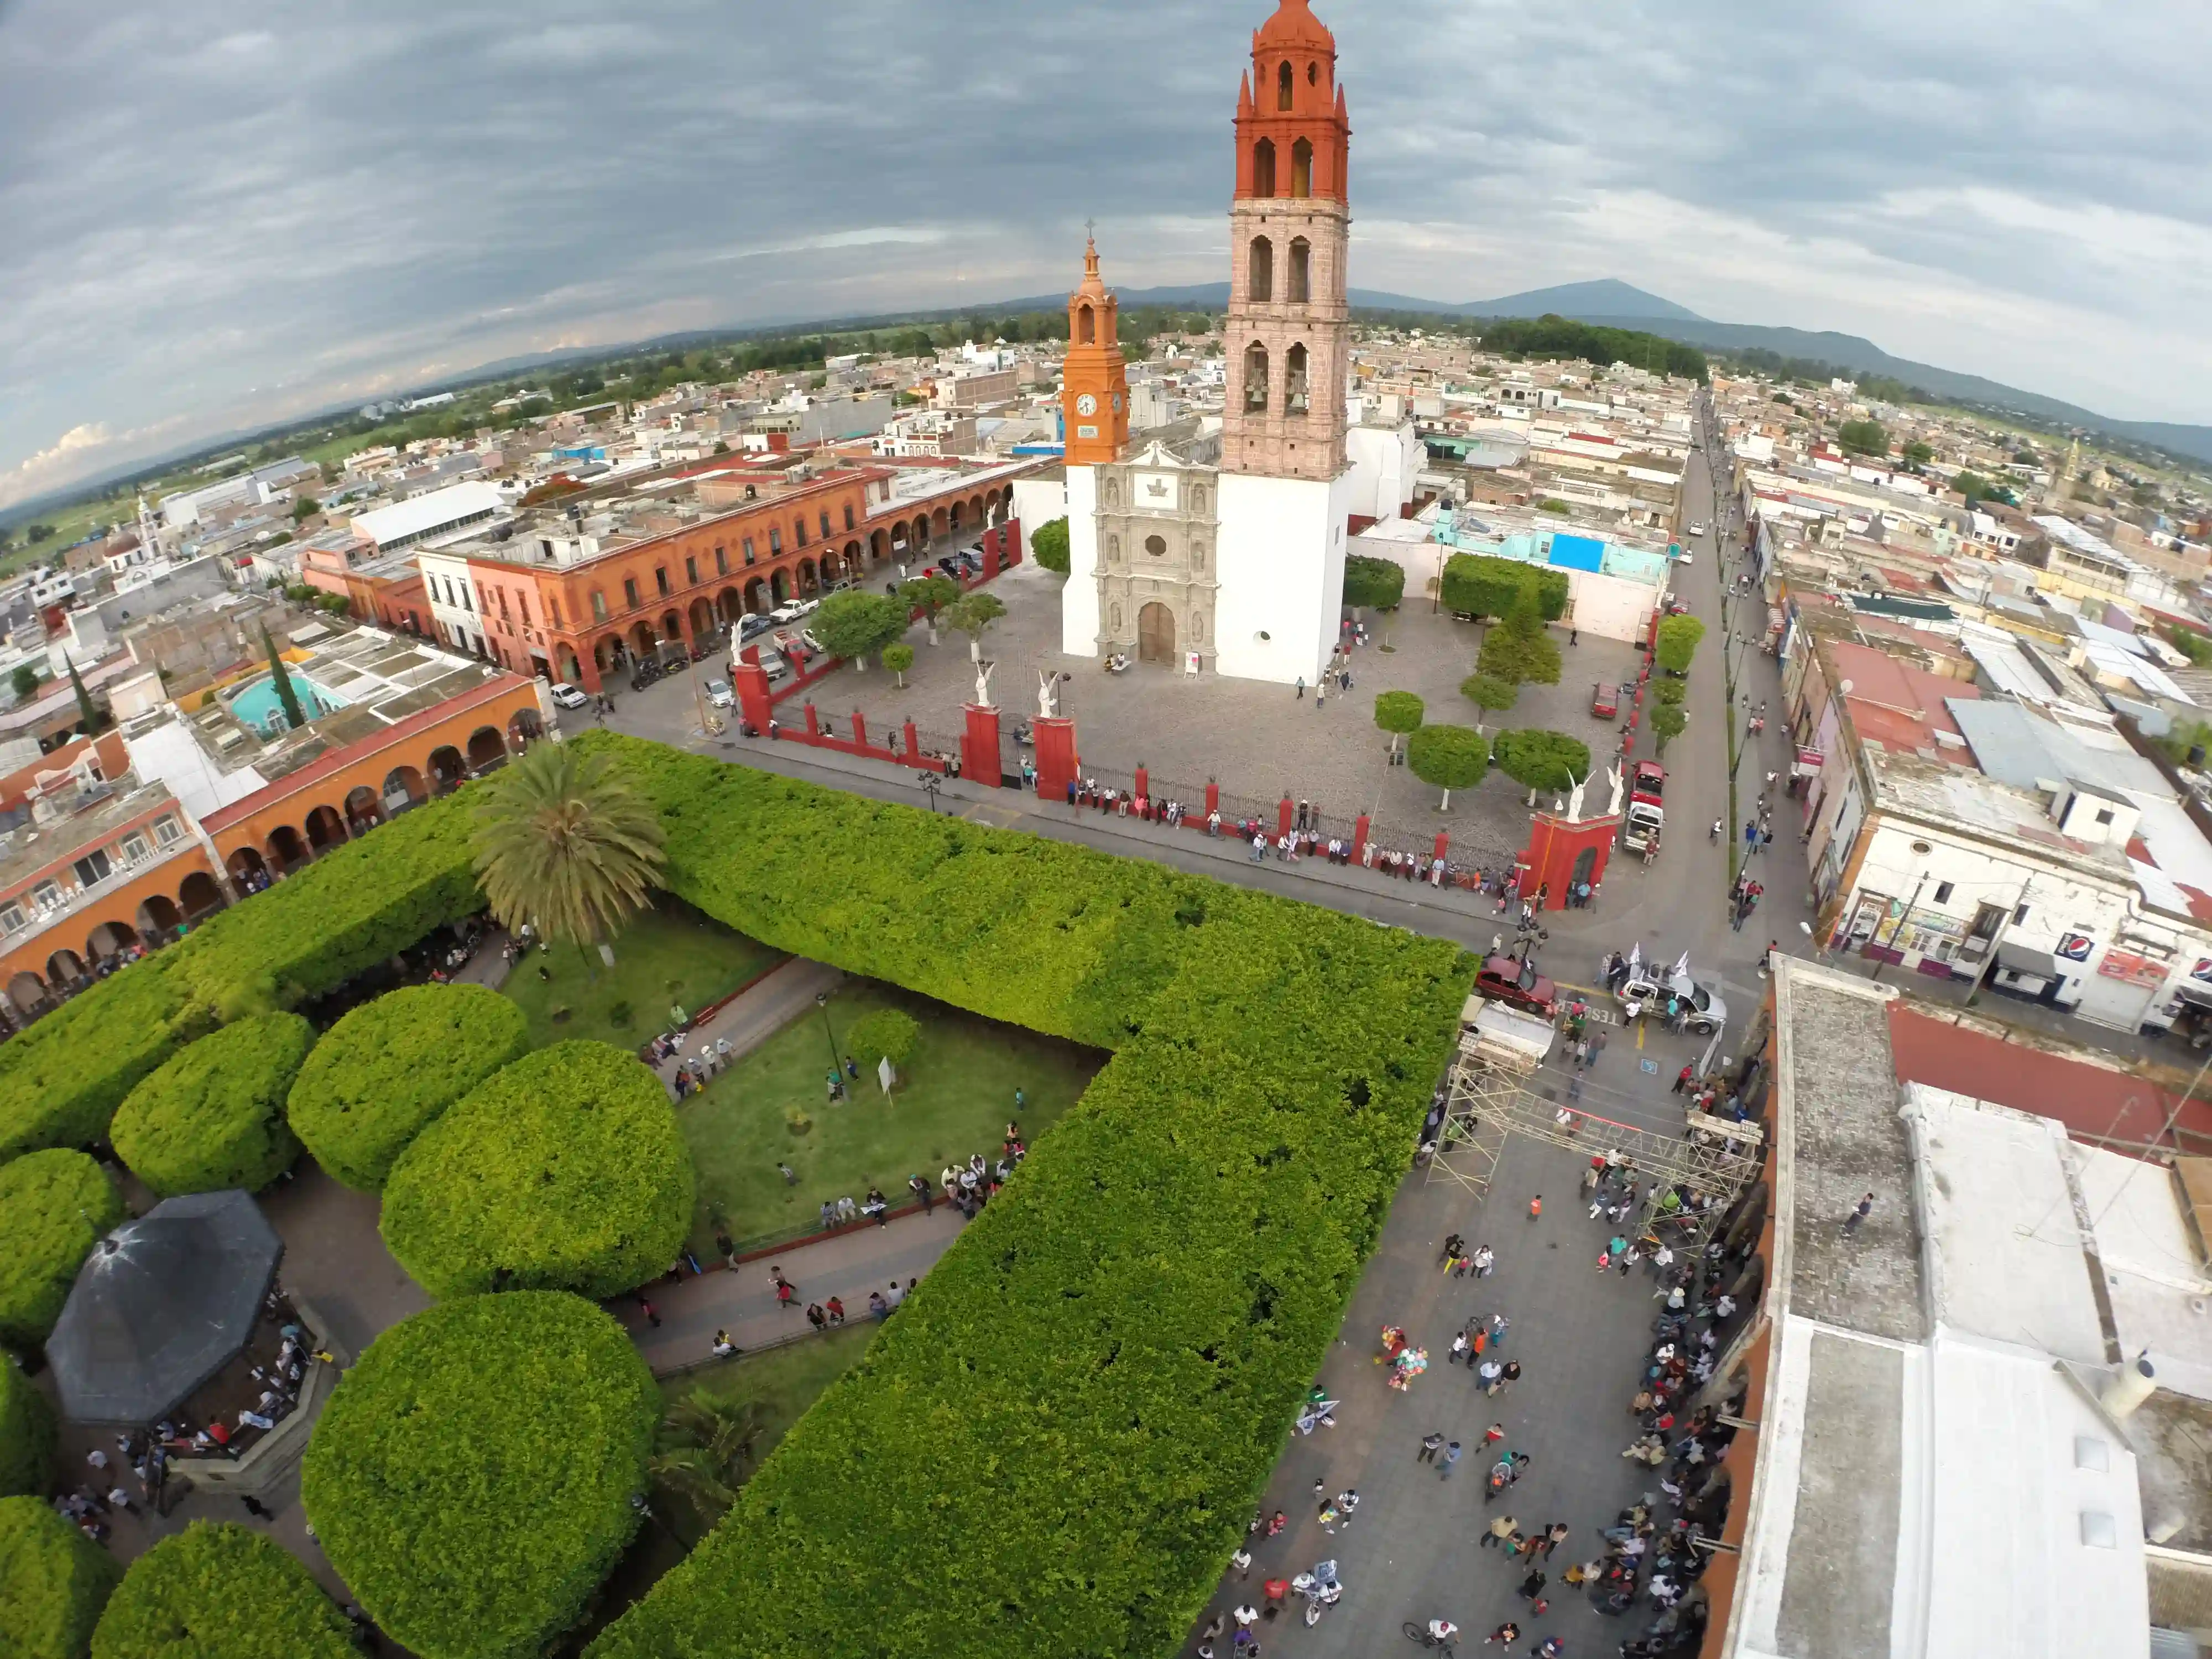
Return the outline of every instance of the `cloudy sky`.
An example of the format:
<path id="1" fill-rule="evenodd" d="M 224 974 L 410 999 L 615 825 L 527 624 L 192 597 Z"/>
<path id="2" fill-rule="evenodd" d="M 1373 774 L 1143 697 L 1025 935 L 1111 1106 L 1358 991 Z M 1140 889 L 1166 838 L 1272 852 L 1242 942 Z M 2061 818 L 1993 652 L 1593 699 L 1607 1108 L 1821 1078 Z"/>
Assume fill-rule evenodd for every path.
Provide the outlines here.
<path id="1" fill-rule="evenodd" d="M 139 457 L 534 349 L 629 340 L 676 329 L 987 301 L 1071 287 L 1086 216 L 1096 216 L 1110 282 L 1132 288 L 1224 276 L 1230 114 L 1249 36 L 1273 0 L 1124 0 L 1073 7 L 1018 0 L 812 0 L 812 4 L 282 0 L 252 8 L 216 0 L 0 1 L 0 507 Z M 2212 106 L 2195 82 L 2212 50 L 2212 9 L 2198 0 L 1758 7 L 1708 0 L 1534 8 L 1519 0 L 1322 0 L 1353 112 L 1354 285 L 1457 301 L 1615 276 L 1718 319 L 1856 331 L 1901 356 L 1986 374 L 2125 417 L 2212 422 Z"/>

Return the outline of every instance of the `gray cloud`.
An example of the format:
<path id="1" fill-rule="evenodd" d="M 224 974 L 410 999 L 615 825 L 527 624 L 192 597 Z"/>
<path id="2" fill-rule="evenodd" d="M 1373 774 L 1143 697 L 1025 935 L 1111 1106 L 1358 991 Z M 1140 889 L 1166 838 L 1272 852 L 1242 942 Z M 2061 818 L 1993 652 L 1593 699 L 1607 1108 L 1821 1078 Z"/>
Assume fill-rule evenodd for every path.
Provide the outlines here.
<path id="1" fill-rule="evenodd" d="M 364 8 L 312 0 L 246 13 L 212 0 L 107 9 L 23 0 L 0 23 L 0 504 L 191 438 L 453 373 L 515 352 L 744 321 L 983 301 L 1068 285 L 1082 218 L 1096 214 L 1113 280 L 1131 286 L 1217 279 L 1224 265 L 1228 115 L 1263 0 L 1140 0 L 1073 9 L 1002 0 L 832 0 L 799 8 L 697 3 Z M 1353 110 L 1356 283 L 1451 301 L 1613 274 L 1717 318 L 1863 331 L 1893 350 L 2145 417 L 2210 419 L 2212 185 L 2201 165 L 2212 122 L 2189 78 L 2212 44 L 2212 11 L 2164 0 L 2097 12 L 2063 4 L 1743 8 L 1712 0 L 1563 10 L 1490 0 L 1323 0 Z"/>

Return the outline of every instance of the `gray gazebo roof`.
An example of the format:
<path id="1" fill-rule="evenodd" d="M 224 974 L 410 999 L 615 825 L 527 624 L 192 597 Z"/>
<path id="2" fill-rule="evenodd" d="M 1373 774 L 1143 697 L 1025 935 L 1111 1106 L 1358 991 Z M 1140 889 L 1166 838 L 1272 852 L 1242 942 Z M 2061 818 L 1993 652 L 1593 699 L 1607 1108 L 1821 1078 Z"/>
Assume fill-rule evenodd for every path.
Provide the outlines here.
<path id="1" fill-rule="evenodd" d="M 247 1340 L 282 1253 L 282 1243 L 247 1193 L 235 1190 L 173 1198 L 103 1237 L 82 1267 L 46 1346 L 64 1416 L 79 1424 L 144 1425 L 155 1421 L 183 1402 L 241 1350 Z"/>

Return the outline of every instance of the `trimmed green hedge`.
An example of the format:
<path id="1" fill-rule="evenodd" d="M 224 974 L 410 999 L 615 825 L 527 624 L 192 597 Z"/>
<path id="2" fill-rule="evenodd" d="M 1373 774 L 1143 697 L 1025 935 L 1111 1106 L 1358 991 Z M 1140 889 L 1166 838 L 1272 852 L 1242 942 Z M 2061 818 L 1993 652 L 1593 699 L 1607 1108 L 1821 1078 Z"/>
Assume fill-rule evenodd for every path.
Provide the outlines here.
<path id="1" fill-rule="evenodd" d="M 51 1147 L 0 1166 L 0 1338 L 27 1349 L 42 1345 L 59 1315 L 78 1270 L 100 1237 L 125 1217 L 125 1205 L 107 1172 L 84 1152 Z"/>
<path id="2" fill-rule="evenodd" d="M 912 1054 L 920 1036 L 920 1024 L 909 1015 L 897 1008 L 885 1007 L 876 1010 L 856 1021 L 848 1032 L 847 1047 L 865 1074 L 874 1073 L 880 1060 L 888 1057 L 895 1071 L 902 1068 Z"/>
<path id="3" fill-rule="evenodd" d="M 361 1659 L 351 1627 L 304 1565 L 269 1536 L 239 1524 L 194 1522 L 183 1533 L 165 1538 L 132 1563 L 101 1617 L 92 1639 L 91 1659 Z"/>
<path id="4" fill-rule="evenodd" d="M 315 1042 L 314 1028 L 300 1015 L 280 1012 L 246 1017 L 190 1045 L 134 1088 L 115 1114 L 111 1133 L 119 1158 L 149 1188 L 162 1197 L 237 1188 L 256 1192 L 283 1174 L 298 1155 L 299 1143 L 283 1116 L 286 1094 Z"/>
<path id="5" fill-rule="evenodd" d="M 301 872 L 199 925 L 183 939 L 82 993 L 0 1047 L 0 1162 L 47 1146 L 91 1146 L 106 1137 L 112 1114 L 130 1091 L 184 1045 L 239 1014 L 284 1007 L 340 985 L 356 973 L 481 906 L 470 860 L 468 819 L 457 799 L 420 805 L 366 836 L 333 849 Z"/>
<path id="6" fill-rule="evenodd" d="M 13 1659 L 86 1659 L 95 1625 L 122 1572 L 116 1561 L 40 1498 L 23 1496 L 0 1498 L 0 1652 Z"/>
<path id="7" fill-rule="evenodd" d="M 594 1659 L 733 1652 L 795 1658 L 851 1649 L 920 1652 L 942 1644 L 945 1607 L 988 1609 L 964 1634 L 968 1653 L 1168 1653 L 1186 1638 L 1257 1501 L 1403 1175 L 1474 965 L 1449 944 L 1172 871 L 825 791 L 621 738 L 592 738 L 619 750 L 669 816 L 670 887 L 685 900 L 765 941 L 1020 1023 L 1115 1048 L 1079 1107 L 1036 1144 L 1021 1174 L 955 1244 L 857 1367 L 827 1392 L 756 1474 L 720 1528 L 593 1645 Z"/>
<path id="8" fill-rule="evenodd" d="M 1589 781 L 1592 763 L 1589 750 L 1583 741 L 1557 732 L 1535 728 L 1522 728 L 1499 732 L 1492 750 L 1498 768 L 1526 787 L 1559 792 L 1570 790 L 1576 778 Z"/>
<path id="9" fill-rule="evenodd" d="M 52 1407 L 28 1379 L 15 1356 L 0 1349 L 0 1497 L 23 1495 L 44 1497 L 51 1480 L 58 1435 Z"/>
<path id="10" fill-rule="evenodd" d="M 516 1004 L 489 988 L 475 984 L 432 985 L 401 988 L 353 1009 L 337 1022 L 318 1043 L 290 1089 L 286 1115 L 300 1139 L 325 1170 L 349 1187 L 371 1192 L 381 1189 L 397 1158 L 422 1130 L 456 1101 L 528 1049 L 528 1021 Z"/>
<path id="11" fill-rule="evenodd" d="M 599 1297 L 619 1293 L 666 1272 L 684 1246 L 694 1202 L 694 1164 L 663 1085 L 635 1056 L 602 1042 L 571 1040 L 534 1053 L 503 1068 L 428 1126 L 398 1159 L 386 1187 L 380 1227 L 392 1254 L 417 1282 L 440 1298 L 490 1290 L 568 1289 Z"/>
<path id="12" fill-rule="evenodd" d="M 622 1326 L 582 1298 L 552 1291 L 465 1297 L 415 1316 L 381 1334 L 337 1387 L 317 1426 L 301 1468 L 302 1498 L 325 1554 L 363 1607 L 393 1638 L 429 1659 L 532 1655 L 575 1622 L 635 1534 L 659 1406 L 658 1389 Z M 737 1643 L 742 1625 L 724 1633 Z"/>

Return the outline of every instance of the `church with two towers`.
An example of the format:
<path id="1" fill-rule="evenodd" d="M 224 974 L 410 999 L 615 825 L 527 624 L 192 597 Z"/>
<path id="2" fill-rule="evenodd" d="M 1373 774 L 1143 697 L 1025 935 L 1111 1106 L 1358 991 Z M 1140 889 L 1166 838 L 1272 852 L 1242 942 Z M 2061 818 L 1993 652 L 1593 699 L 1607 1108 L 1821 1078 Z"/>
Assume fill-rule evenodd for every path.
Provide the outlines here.
<path id="1" fill-rule="evenodd" d="M 1352 490 L 1347 457 L 1349 117 L 1335 72 L 1335 41 L 1303 0 L 1285 0 L 1256 34 L 1236 112 L 1225 403 L 1218 432 L 1130 447 L 1128 399 L 1114 295 L 1103 286 L 1095 242 L 1086 249 L 1085 281 L 1071 297 L 1063 392 L 1071 572 L 1063 594 L 1062 650 L 1086 657 L 1117 652 L 1182 671 L 1312 685 L 1336 646 Z"/>

